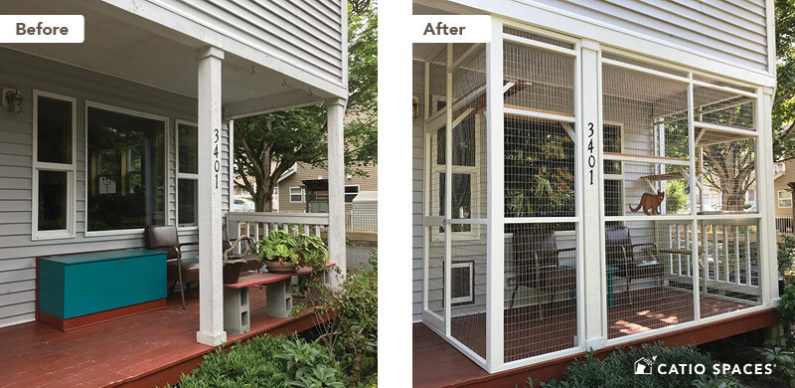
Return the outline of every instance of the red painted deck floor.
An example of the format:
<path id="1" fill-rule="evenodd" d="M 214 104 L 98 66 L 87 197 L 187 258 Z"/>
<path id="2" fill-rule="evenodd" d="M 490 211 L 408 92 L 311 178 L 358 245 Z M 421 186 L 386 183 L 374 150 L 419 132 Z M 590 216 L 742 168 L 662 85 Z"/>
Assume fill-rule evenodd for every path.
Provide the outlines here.
<path id="1" fill-rule="evenodd" d="M 118 385 L 126 383 L 138 386 L 163 385 L 162 376 L 152 376 L 172 366 L 171 374 L 179 375 L 180 364 L 187 363 L 197 364 L 199 358 L 214 348 L 195 343 L 195 339 L 198 328 L 198 292 L 194 290 L 188 297 L 186 310 L 182 310 L 177 292 L 170 297 L 165 307 L 113 319 L 64 332 L 59 331 L 38 322 L 25 323 L 0 329 L 0 387 L 98 387 Z M 301 331 L 315 325 L 312 313 L 305 313 L 297 319 L 289 318 L 283 319 L 267 317 L 265 313 L 265 290 L 252 289 L 250 293 L 251 301 L 252 332 L 244 335 L 230 336 L 229 341 L 247 338 L 253 335 L 266 332 L 273 334 Z"/>
<path id="2" fill-rule="evenodd" d="M 567 303 L 558 303 L 551 307 L 547 307 L 543 319 L 534 308 L 519 308 L 505 311 L 505 362 L 517 360 L 554 351 L 572 348 L 576 336 L 576 320 L 575 305 Z M 652 330 L 692 320 L 692 293 L 667 290 L 663 292 L 633 292 L 633 305 L 624 298 L 617 298 L 616 305 L 608 309 L 609 328 L 608 334 L 610 338 Z M 420 324 L 414 326 L 414 384 L 418 387 L 439 387 L 488 378 L 488 374 L 465 356 L 424 325 Z M 454 318 L 451 323 L 451 332 L 454 337 L 483 357 L 485 352 L 485 313 Z M 710 297 L 704 295 L 701 299 L 702 316 L 709 316 L 737 310 L 751 306 Z"/>

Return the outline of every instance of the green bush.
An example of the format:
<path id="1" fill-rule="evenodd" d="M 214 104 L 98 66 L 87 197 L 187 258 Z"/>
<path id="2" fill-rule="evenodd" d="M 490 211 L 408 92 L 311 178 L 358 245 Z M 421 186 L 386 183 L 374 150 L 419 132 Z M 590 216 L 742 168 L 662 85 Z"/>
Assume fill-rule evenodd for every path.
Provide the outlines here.
<path id="1" fill-rule="evenodd" d="M 777 261 L 779 274 L 787 276 L 791 275 L 793 263 L 793 255 L 795 252 L 795 238 L 785 234 L 780 234 L 779 237 L 783 242 L 777 244 Z"/>
<path id="2" fill-rule="evenodd" d="M 343 388 L 348 386 L 346 376 L 341 372 L 339 363 L 321 346 L 315 343 L 309 343 L 297 337 L 287 338 L 283 336 L 272 337 L 264 335 L 255 337 L 244 344 L 237 343 L 229 347 L 227 353 L 219 349 L 205 357 L 200 366 L 190 375 L 183 375 L 178 387 L 217 387 L 221 388 L 230 387 L 324 387 Z"/>
<path id="3" fill-rule="evenodd" d="M 625 387 L 629 388 L 636 387 L 652 388 L 659 387 L 728 387 L 736 385 L 736 381 L 733 377 L 726 375 L 711 376 L 712 367 L 716 362 L 708 355 L 700 352 L 694 347 L 674 347 L 670 348 L 658 343 L 653 345 L 647 344 L 627 349 L 618 348 L 601 360 L 590 354 L 583 359 L 576 360 L 566 369 L 561 382 L 554 381 L 539 383 L 529 380 L 530 387 L 605 387 L 616 388 Z M 689 374 L 659 374 L 655 372 L 649 375 L 634 375 L 634 362 L 643 357 L 650 359 L 656 356 L 653 365 L 666 364 L 703 364 L 707 371 L 705 375 Z"/>
<path id="4" fill-rule="evenodd" d="M 324 345 L 329 352 L 335 356 L 342 366 L 343 370 L 349 377 L 352 386 L 361 385 L 374 385 L 377 375 L 377 326 L 378 320 L 377 289 L 377 253 L 374 249 L 370 261 L 372 269 L 363 267 L 350 270 L 339 288 L 330 288 L 323 285 L 319 278 L 307 278 L 306 299 L 313 306 L 321 333 L 316 342 Z M 294 307 L 294 313 L 307 307 L 297 303 Z M 323 319 L 327 314 L 336 317 L 330 320 Z"/>

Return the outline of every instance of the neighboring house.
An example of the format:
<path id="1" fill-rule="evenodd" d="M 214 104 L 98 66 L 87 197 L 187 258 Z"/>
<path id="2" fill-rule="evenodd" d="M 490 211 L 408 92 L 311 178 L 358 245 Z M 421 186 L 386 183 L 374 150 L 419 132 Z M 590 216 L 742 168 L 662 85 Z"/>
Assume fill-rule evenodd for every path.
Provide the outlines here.
<path id="1" fill-rule="evenodd" d="M 303 180 L 317 180 L 328 179 L 328 173 L 327 169 L 313 167 L 302 163 L 298 163 L 278 179 L 278 192 L 284 196 L 280 204 L 279 211 L 285 213 L 318 212 L 322 213 L 327 212 L 328 202 L 326 197 L 311 203 L 307 203 L 307 192 Z M 345 191 L 345 208 L 347 213 L 352 210 L 353 202 L 358 193 L 366 191 L 378 191 L 378 170 L 376 165 L 367 165 L 359 168 L 367 173 L 367 176 L 347 174 L 344 181 Z"/>
<path id="2" fill-rule="evenodd" d="M 771 0 L 646 2 L 529 1 L 414 0 L 414 14 L 491 15 L 492 31 L 489 43 L 415 44 L 413 49 L 414 293 L 414 382 L 416 386 L 487 384 L 512 387 L 531 378 L 543 381 L 592 348 L 601 354 L 618 345 L 658 340 L 673 344 L 700 343 L 774 324 L 777 298 L 774 191 L 771 146 L 771 105 L 775 86 L 774 11 Z M 733 143 L 740 151 L 732 156 L 753 163 L 757 185 L 746 195 L 727 199 L 746 210 L 729 212 L 704 206 L 721 200 L 706 191 L 702 202 L 697 193 L 705 186 L 701 163 L 706 157 L 717 158 Z M 658 191 L 687 193 L 676 198 L 681 203 L 665 202 Z M 721 182 L 725 187 L 737 187 L 743 182 Z"/>
<path id="3" fill-rule="evenodd" d="M 235 118 L 323 102 L 328 108 L 329 145 L 341 138 L 347 87 L 346 1 L 341 0 L 273 2 L 267 1 L 132 0 L 79 1 L 3 0 L 2 14 L 73 14 L 85 16 L 85 42 L 81 44 L 0 44 L 0 87 L 22 97 L 19 109 L 0 109 L 0 327 L 34 321 L 37 314 L 37 257 L 143 247 L 145 225 L 178 225 L 181 243 L 198 242 L 199 246 L 185 247 L 185 255 L 200 256 L 199 307 L 183 313 L 193 315 L 186 341 L 216 346 L 227 340 L 223 317 L 222 236 L 224 223 L 235 221 L 228 215 L 231 193 L 230 136 Z M 345 270 L 344 203 L 331 203 L 329 216 L 312 221 L 328 227 L 330 258 Z M 328 171 L 335 177 L 330 189 L 343 195 L 343 151 L 331 147 Z M 0 347 L 4 347 L 9 332 L 2 332 Z M 106 370 L 108 376 L 125 366 Z M 124 295 L 122 286 L 112 292 Z M 153 338 L 146 346 L 158 346 Z"/>

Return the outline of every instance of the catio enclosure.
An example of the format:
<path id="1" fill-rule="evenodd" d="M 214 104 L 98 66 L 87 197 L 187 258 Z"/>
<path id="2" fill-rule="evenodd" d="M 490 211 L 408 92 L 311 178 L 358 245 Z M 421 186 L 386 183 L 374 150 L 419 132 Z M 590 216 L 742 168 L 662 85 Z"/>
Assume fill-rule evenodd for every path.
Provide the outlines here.
<path id="1" fill-rule="evenodd" d="M 760 218 L 771 202 L 758 200 L 757 178 L 768 176 L 769 136 L 760 137 L 760 122 L 765 121 L 760 89 L 596 44 L 523 26 L 495 21 L 491 44 L 414 44 L 415 128 L 422 127 L 422 177 L 422 321 L 481 366 L 494 372 L 582 351 L 742 313 L 769 302 L 773 230 Z"/>

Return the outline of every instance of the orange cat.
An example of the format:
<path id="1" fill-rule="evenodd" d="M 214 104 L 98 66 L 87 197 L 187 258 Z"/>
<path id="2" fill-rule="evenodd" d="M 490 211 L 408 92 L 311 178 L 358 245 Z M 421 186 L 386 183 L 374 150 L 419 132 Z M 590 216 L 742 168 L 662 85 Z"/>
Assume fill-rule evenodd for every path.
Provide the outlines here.
<path id="1" fill-rule="evenodd" d="M 629 208 L 631 212 L 638 212 L 642 206 L 644 214 L 649 215 L 659 215 L 661 212 L 661 204 L 665 197 L 665 193 L 658 190 L 656 195 L 652 193 L 644 193 L 641 198 L 638 206 L 634 210 L 629 203 Z"/>

